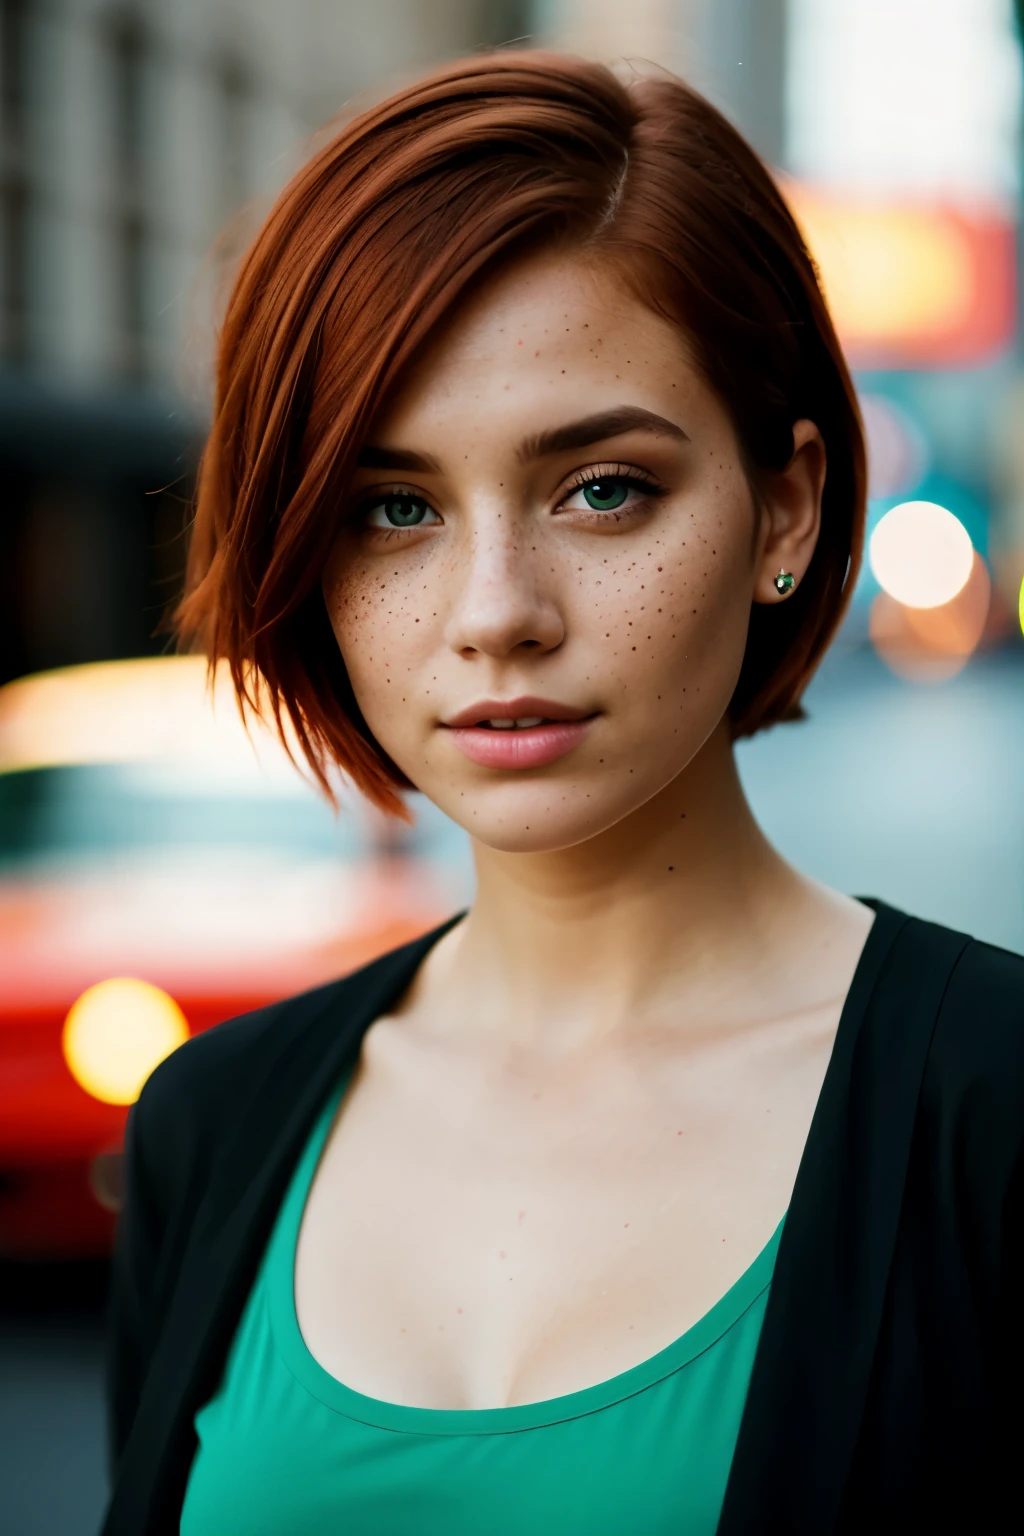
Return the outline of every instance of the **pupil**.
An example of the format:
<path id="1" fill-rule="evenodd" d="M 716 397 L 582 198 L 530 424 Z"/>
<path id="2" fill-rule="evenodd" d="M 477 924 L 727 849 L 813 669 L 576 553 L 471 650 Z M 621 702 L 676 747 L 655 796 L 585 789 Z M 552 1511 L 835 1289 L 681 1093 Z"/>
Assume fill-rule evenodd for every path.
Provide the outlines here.
<path id="1" fill-rule="evenodd" d="M 425 503 L 411 498 L 396 498 L 385 503 L 385 514 L 387 519 L 393 526 L 404 527 L 416 525 L 422 521 L 425 514 Z"/>
<path id="2" fill-rule="evenodd" d="M 622 506 L 626 498 L 627 488 L 618 481 L 596 481 L 586 486 L 584 490 L 585 501 L 595 510 L 612 510 Z"/>

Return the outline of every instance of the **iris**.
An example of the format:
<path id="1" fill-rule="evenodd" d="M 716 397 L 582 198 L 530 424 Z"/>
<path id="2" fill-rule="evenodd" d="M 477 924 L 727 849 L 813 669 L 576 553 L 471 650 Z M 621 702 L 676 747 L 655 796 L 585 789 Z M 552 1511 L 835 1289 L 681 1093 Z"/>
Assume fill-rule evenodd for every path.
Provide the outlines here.
<path id="1" fill-rule="evenodd" d="M 605 479 L 590 482 L 583 487 L 584 499 L 593 510 L 604 511 L 617 509 L 624 504 L 629 488 L 619 480 Z"/>
<path id="2" fill-rule="evenodd" d="M 392 526 L 399 527 L 416 526 L 423 522 L 427 514 L 428 508 L 425 501 L 412 497 L 390 497 L 380 504 L 387 522 Z"/>

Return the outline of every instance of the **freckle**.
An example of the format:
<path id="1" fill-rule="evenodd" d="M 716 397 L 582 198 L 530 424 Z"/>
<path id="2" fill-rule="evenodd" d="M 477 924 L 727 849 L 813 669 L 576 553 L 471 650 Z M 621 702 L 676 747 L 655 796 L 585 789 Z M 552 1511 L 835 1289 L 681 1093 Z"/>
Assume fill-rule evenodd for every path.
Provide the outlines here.
<path id="1" fill-rule="evenodd" d="M 507 1257 L 507 1252 L 503 1250 L 499 1252 L 499 1258 L 504 1259 Z"/>
<path id="2" fill-rule="evenodd" d="M 668 866 L 668 871 L 670 872 L 674 872 L 674 866 Z"/>
<path id="3" fill-rule="evenodd" d="M 400 1333 L 404 1334 L 408 1331 L 404 1327 L 399 1329 Z"/>
<path id="4" fill-rule="evenodd" d="M 631 1223 L 627 1222 L 624 1224 L 624 1228 L 628 1228 L 630 1224 Z"/>

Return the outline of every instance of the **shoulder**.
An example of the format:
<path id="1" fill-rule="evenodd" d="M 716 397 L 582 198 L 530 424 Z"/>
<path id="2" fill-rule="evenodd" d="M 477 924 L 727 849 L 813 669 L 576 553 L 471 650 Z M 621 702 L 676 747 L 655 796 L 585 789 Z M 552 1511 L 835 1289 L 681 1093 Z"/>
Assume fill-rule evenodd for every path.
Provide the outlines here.
<path id="1" fill-rule="evenodd" d="M 1005 1072 L 1013 1079 L 1024 1079 L 1024 955 L 1009 951 L 947 926 L 912 915 L 873 899 L 878 915 L 878 929 L 884 950 L 876 985 L 878 995 L 886 1001 L 885 1016 L 895 1024 L 899 1013 L 908 1008 L 917 1008 L 931 1035 L 930 1059 L 950 1077 L 968 1079 Z"/>
<path id="2" fill-rule="evenodd" d="M 255 1096 L 270 1083 L 285 1061 L 301 1054 L 313 1063 L 344 1034 L 349 1036 L 354 1050 L 366 1028 L 401 992 L 442 929 L 384 955 L 350 975 L 221 1023 L 188 1040 L 153 1071 L 131 1113 L 131 1137 L 135 1156 L 162 1182 L 161 1170 L 173 1171 L 175 1185 L 191 1170 L 208 1169 L 220 1150 L 228 1145 Z"/>
<path id="3" fill-rule="evenodd" d="M 899 933 L 889 977 L 897 999 L 906 1004 L 912 996 L 927 996 L 928 1032 L 916 1119 L 919 1144 L 935 1169 L 957 1170 L 954 1183 L 973 1205 L 994 1198 L 1013 1183 L 1024 1158 L 1024 957 L 934 923 L 911 917 Z M 890 1026 L 898 1026 L 897 1011 L 888 1010 Z"/>
<path id="4" fill-rule="evenodd" d="M 918 1041 L 911 1054 L 919 1067 L 918 1128 L 929 1127 L 947 1147 L 965 1147 L 967 1139 L 1001 1145 L 1003 1157 L 1015 1158 L 1024 1147 L 1024 957 L 943 925 L 911 915 L 871 897 L 877 915 L 874 942 L 878 960 L 867 1015 L 873 1022 L 873 1071 L 885 1076 L 897 1070 L 900 1059 L 910 1065 L 905 1046 L 910 1037 Z"/>
<path id="5" fill-rule="evenodd" d="M 345 1008 L 346 994 L 357 977 L 344 978 L 225 1021 L 189 1039 L 158 1066 L 147 1080 L 136 1106 L 137 1118 L 148 1123 L 184 1113 L 191 1120 L 202 1116 L 204 1106 L 213 1102 L 223 1107 L 228 1094 L 235 1099 L 244 1094 L 249 1083 L 262 1075 L 285 1041 L 311 1028 L 325 1013 Z"/>
<path id="6" fill-rule="evenodd" d="M 136 1185 L 145 1185 L 155 1206 L 166 1212 L 198 1199 L 210 1168 L 231 1140 L 259 1083 L 265 1080 L 286 1039 L 307 1030 L 317 1018 L 343 1004 L 347 985 L 344 979 L 218 1024 L 185 1042 L 153 1071 L 131 1111 L 125 1137 Z"/>
<path id="7" fill-rule="evenodd" d="M 1024 956 L 975 939 L 968 939 L 950 976 L 936 1023 L 930 1061 L 939 1072 L 946 1096 L 982 1096 L 994 1107 L 1001 1103 L 1015 1107 L 1024 1128 Z"/>

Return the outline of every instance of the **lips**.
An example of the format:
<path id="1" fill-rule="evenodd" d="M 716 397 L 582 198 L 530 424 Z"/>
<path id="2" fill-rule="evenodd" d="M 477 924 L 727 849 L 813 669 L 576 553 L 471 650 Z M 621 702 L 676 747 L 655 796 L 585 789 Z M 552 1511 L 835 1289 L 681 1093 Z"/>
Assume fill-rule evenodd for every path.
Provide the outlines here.
<path id="1" fill-rule="evenodd" d="M 451 717 L 444 725 L 456 747 L 476 765 L 497 769 L 523 769 L 544 767 L 564 756 L 581 743 L 596 716 L 552 701 L 530 697 L 506 701 L 482 700 Z"/>

